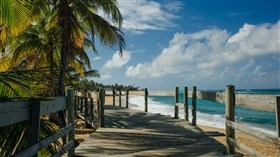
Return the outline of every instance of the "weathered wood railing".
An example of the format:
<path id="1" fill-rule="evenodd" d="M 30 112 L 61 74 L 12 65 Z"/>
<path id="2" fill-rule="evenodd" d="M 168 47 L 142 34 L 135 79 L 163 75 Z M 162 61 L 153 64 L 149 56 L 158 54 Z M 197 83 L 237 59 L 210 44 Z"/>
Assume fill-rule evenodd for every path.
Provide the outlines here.
<path id="1" fill-rule="evenodd" d="M 235 102 L 238 98 L 235 94 L 235 87 L 233 86 L 227 86 L 226 89 L 226 134 L 227 150 L 228 154 L 233 154 L 235 151 L 235 147 L 249 155 L 256 156 L 264 156 L 264 155 L 243 144 L 236 141 L 235 138 L 235 130 L 236 130 L 254 137 L 266 142 L 273 144 L 279 147 L 280 145 L 279 127 L 279 123 L 280 117 L 279 119 L 280 107 L 280 97 L 275 97 L 276 102 L 275 107 L 277 127 L 277 136 L 274 136 L 270 134 L 265 133 L 261 131 L 244 126 L 235 122 Z"/>
<path id="2" fill-rule="evenodd" d="M 85 124 L 87 124 L 95 128 L 96 126 L 96 121 L 98 125 L 98 126 L 103 127 L 104 125 L 104 111 L 105 95 L 105 91 L 102 89 L 100 89 L 96 92 L 76 92 L 75 96 L 74 97 L 75 115 L 80 117 L 81 118 L 85 121 Z M 97 111 L 97 115 L 96 113 Z"/>
<path id="3" fill-rule="evenodd" d="M 29 121 L 30 124 L 29 139 L 28 138 L 29 147 L 25 150 L 14 156 L 18 157 L 23 157 L 36 156 L 39 150 L 46 147 L 56 141 L 60 138 L 67 136 L 67 142 L 54 156 L 61 156 L 65 153 L 68 153 L 68 156 L 75 156 L 74 145 L 74 113 L 73 102 L 74 94 L 73 90 L 67 90 L 67 97 L 57 97 L 50 100 L 46 100 L 40 101 L 42 100 L 30 101 L 22 101 L 4 102 L 0 103 L 0 128 L 3 127 L 20 122 Z M 60 129 L 58 133 L 52 135 L 41 140 L 39 139 L 40 127 L 40 117 L 43 115 L 60 111 L 62 110 L 66 110 L 67 124 L 64 128 Z"/>
<path id="4" fill-rule="evenodd" d="M 180 88 L 176 87 L 175 91 L 150 91 L 148 92 L 147 88 L 143 91 L 136 95 L 144 95 L 144 111 L 148 113 L 148 96 L 174 96 L 174 117 L 179 119 L 179 107 L 184 107 L 184 118 L 187 122 L 189 120 L 188 107 L 188 97 L 192 99 L 192 125 L 196 125 L 196 111 L 197 99 L 202 99 L 219 103 L 226 104 L 226 134 L 227 150 L 228 154 L 232 154 L 235 152 L 234 149 L 237 148 L 246 153 L 250 155 L 262 156 L 262 154 L 248 147 L 241 143 L 238 143 L 235 139 L 235 130 L 245 133 L 275 145 L 280 146 L 280 128 L 279 124 L 280 116 L 280 97 L 271 95 L 243 94 L 235 94 L 234 90 L 234 86 L 227 86 L 226 92 L 217 92 L 197 91 L 197 88 L 194 86 L 190 92 L 186 86 L 184 89 L 184 103 L 179 103 L 179 89 Z M 235 115 L 234 106 L 239 106 L 254 109 L 276 112 L 277 132 L 277 136 L 275 136 L 253 129 L 243 126 L 235 122 Z M 104 90 L 99 90 L 101 91 L 97 94 L 98 114 L 100 118 L 99 123 L 100 126 L 104 126 L 104 99 L 105 95 Z M 122 107 L 122 95 L 125 95 L 126 108 L 130 107 L 129 106 L 129 94 L 136 91 L 132 91 L 127 90 L 125 91 L 118 91 L 119 101 L 119 106 Z M 115 105 L 115 101 L 116 91 L 113 90 L 111 95 L 106 94 L 113 97 L 113 105 Z"/>
<path id="5" fill-rule="evenodd" d="M 233 154 L 235 147 L 248 154 L 248 155 L 259 156 L 263 156 L 262 154 L 240 143 L 235 140 L 235 130 L 248 134 L 262 140 L 280 147 L 280 96 L 269 95 L 257 94 L 235 94 L 234 86 L 226 86 L 226 92 L 217 92 L 197 91 L 197 89 L 194 85 L 193 90 L 188 92 L 188 88 L 186 86 L 184 89 L 184 103 L 179 103 L 179 89 L 177 86 L 174 91 L 149 91 L 149 96 L 174 96 L 174 117 L 179 119 L 179 107 L 184 107 L 184 118 L 187 122 L 189 120 L 188 109 L 188 97 L 192 98 L 192 125 L 196 125 L 196 110 L 197 98 L 220 103 L 226 104 L 226 134 L 227 150 L 228 154 Z M 260 110 L 274 112 L 276 113 L 276 122 L 277 136 L 275 136 L 253 129 L 244 126 L 235 122 L 235 106 L 238 106 L 247 108 Z M 145 100 L 145 111 L 148 112 L 148 92 L 146 88 L 144 92 Z M 126 96 L 128 104 L 128 95 L 127 98 Z"/>

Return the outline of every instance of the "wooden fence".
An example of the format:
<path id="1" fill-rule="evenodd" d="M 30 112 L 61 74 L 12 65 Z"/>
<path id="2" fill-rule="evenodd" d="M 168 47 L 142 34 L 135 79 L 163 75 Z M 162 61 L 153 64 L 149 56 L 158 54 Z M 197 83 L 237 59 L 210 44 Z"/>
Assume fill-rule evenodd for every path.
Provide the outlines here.
<path id="1" fill-rule="evenodd" d="M 174 91 L 150 91 L 148 92 L 147 88 L 139 95 L 144 95 L 144 109 L 146 113 L 148 110 L 148 96 L 174 96 L 174 117 L 179 119 L 179 107 L 184 107 L 184 119 L 189 122 L 188 107 L 188 97 L 192 98 L 192 125 L 196 125 L 196 113 L 197 99 L 202 99 L 216 102 L 221 103 L 226 105 L 226 133 L 227 153 L 232 155 L 235 151 L 235 148 L 237 148 L 249 155 L 256 156 L 264 156 L 258 152 L 235 140 L 235 130 L 248 134 L 262 140 L 280 147 L 280 96 L 257 94 L 235 94 L 235 90 L 234 86 L 226 86 L 226 92 L 215 92 L 197 91 L 197 87 L 194 86 L 190 92 L 186 86 L 184 89 L 184 103 L 179 103 L 179 89 L 177 86 Z M 247 108 L 260 110 L 274 112 L 276 113 L 276 122 L 277 136 L 274 136 L 255 129 L 249 128 L 235 122 L 235 106 L 239 106 Z M 126 106 L 128 109 L 128 99 L 129 91 L 126 91 Z M 113 103 L 114 105 L 115 97 L 113 93 Z M 119 96 L 122 94 L 119 92 Z M 121 104 L 121 99 L 119 99 L 119 100 Z"/>
<path id="2" fill-rule="evenodd" d="M 74 90 L 67 90 L 67 97 L 57 97 L 53 99 L 40 101 L 41 100 L 31 101 L 23 101 L 1 102 L 0 105 L 0 128 L 3 127 L 20 122 L 29 121 L 30 127 L 29 136 L 28 142 L 30 146 L 25 150 L 14 156 L 18 157 L 37 156 L 37 152 L 41 149 L 46 147 L 56 141 L 60 138 L 67 136 L 67 142 L 62 147 L 54 156 L 54 157 L 58 156 L 62 156 L 64 153 L 68 153 L 68 156 L 75 156 L 74 145 L 74 110 L 73 106 Z M 60 111 L 62 110 L 66 110 L 67 124 L 64 128 L 60 129 L 58 133 L 52 135 L 41 140 L 39 139 L 40 127 L 40 117 L 43 115 Z"/>
<path id="3" fill-rule="evenodd" d="M 226 89 L 226 134 L 227 150 L 228 154 L 233 154 L 235 151 L 235 147 L 248 154 L 248 155 L 257 156 L 264 156 L 264 155 L 250 148 L 243 144 L 236 141 L 235 138 L 235 130 L 237 130 L 241 132 L 257 138 L 261 140 L 275 145 L 279 147 L 280 145 L 280 141 L 279 130 L 280 132 L 279 124 L 280 116 L 279 118 L 280 108 L 280 97 L 275 97 L 276 102 L 275 107 L 276 119 L 277 125 L 276 123 L 277 131 L 277 136 L 274 136 L 255 129 L 250 128 L 246 126 L 244 126 L 235 122 L 235 101 L 239 98 L 235 96 L 235 87 L 233 86 L 227 86 Z"/>
<path id="4" fill-rule="evenodd" d="M 95 128 L 98 127 L 104 127 L 104 111 L 105 95 L 105 91 L 102 89 L 97 90 L 99 91 L 93 92 L 76 92 L 74 97 L 74 101 L 75 115 L 81 118 L 86 122 L 84 123 L 90 125 Z"/>
<path id="5" fill-rule="evenodd" d="M 245 133 L 280 147 L 280 129 L 279 125 L 280 117 L 280 97 L 271 95 L 243 94 L 235 94 L 234 86 L 226 86 L 226 92 L 215 92 L 197 91 L 197 87 L 194 86 L 190 92 L 186 86 L 184 89 L 184 103 L 179 103 L 179 89 L 177 86 L 174 91 L 148 91 L 146 87 L 144 91 L 137 92 L 139 93 L 135 95 L 144 95 L 144 111 L 148 113 L 148 96 L 174 96 L 174 117 L 179 119 L 179 107 L 184 107 L 184 119 L 189 122 L 188 105 L 188 97 L 192 99 L 192 105 L 191 112 L 193 117 L 191 121 L 192 125 L 196 125 L 196 113 L 197 99 L 202 99 L 216 102 L 221 103 L 226 105 L 226 134 L 227 150 L 228 154 L 232 154 L 235 152 L 235 148 L 237 148 L 249 155 L 258 156 L 263 156 L 262 154 L 240 143 L 235 140 L 235 130 Z M 277 136 L 275 136 L 253 129 L 244 126 L 235 122 L 235 106 L 240 106 L 248 108 L 276 112 L 277 132 Z M 105 96 L 112 96 L 113 102 L 114 107 L 117 95 L 119 98 L 119 106 L 122 107 L 122 96 L 125 96 L 125 107 L 128 108 L 129 106 L 129 94 L 135 92 L 127 90 L 125 91 L 118 91 L 113 90 L 111 94 L 105 94 L 104 90 L 101 90 L 95 94 L 96 101 L 98 113 L 98 123 L 100 127 L 104 126 L 104 101 Z M 83 111 L 87 112 L 86 106 L 90 106 L 92 111 L 92 100 L 89 96 L 85 97 L 81 97 L 75 96 L 76 108 L 79 113 L 83 113 Z M 90 103 L 86 103 L 88 98 L 90 98 Z M 92 113 L 90 113 L 90 119 L 93 119 Z M 82 103 L 81 99 L 85 101 Z"/>

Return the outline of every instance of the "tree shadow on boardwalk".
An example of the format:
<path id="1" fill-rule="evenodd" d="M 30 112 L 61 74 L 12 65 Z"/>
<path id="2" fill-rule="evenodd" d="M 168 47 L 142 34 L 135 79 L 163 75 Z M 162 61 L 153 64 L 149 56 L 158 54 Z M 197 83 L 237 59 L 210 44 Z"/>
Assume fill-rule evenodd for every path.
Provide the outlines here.
<path id="1" fill-rule="evenodd" d="M 77 156 L 152 156 L 224 156 L 225 152 L 225 147 L 214 139 L 208 137 L 202 130 L 195 126 L 191 126 L 191 124 L 183 120 L 178 119 L 174 119 L 168 116 L 163 116 L 159 114 L 155 114 L 147 113 L 135 110 L 105 105 L 105 128 L 100 128 L 87 139 L 83 142 L 80 145 L 76 150 Z"/>

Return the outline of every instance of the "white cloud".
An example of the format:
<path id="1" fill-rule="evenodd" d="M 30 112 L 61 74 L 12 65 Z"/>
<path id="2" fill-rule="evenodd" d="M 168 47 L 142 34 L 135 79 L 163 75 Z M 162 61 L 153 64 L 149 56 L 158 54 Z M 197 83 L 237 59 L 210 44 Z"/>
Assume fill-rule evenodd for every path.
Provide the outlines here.
<path id="1" fill-rule="evenodd" d="M 249 59 L 246 65 L 242 67 L 236 75 L 236 79 L 234 80 L 239 81 L 242 76 L 246 71 L 248 69 L 254 65 L 255 64 L 255 60 L 253 59 Z"/>
<path id="2" fill-rule="evenodd" d="M 177 1 L 170 1 L 172 2 L 168 2 L 168 3 L 164 5 L 164 9 L 165 7 L 168 11 L 172 12 L 176 12 L 180 11 L 183 6 L 183 4 L 181 2 Z"/>
<path id="3" fill-rule="evenodd" d="M 100 79 L 103 80 L 109 79 L 113 77 L 112 76 L 111 73 L 107 72 L 102 74 L 101 73 Z"/>
<path id="4" fill-rule="evenodd" d="M 174 27 L 176 24 L 172 22 L 173 19 L 180 18 L 174 14 L 172 13 L 181 9 L 182 5 L 182 3 L 178 2 L 171 2 L 167 4 L 164 6 L 158 2 L 145 0 L 137 1 L 133 1 L 121 0 L 119 1 L 118 2 L 120 11 L 123 17 L 123 24 L 122 28 L 124 29 L 124 32 L 135 35 L 142 34 L 143 34 L 145 30 L 164 30 L 171 27 Z"/>
<path id="5" fill-rule="evenodd" d="M 118 51 L 114 53 L 112 59 L 107 61 L 104 66 L 105 69 L 120 68 L 124 65 L 129 61 L 131 57 L 131 53 L 127 52 L 128 51 L 123 51 L 122 57 L 121 54 L 118 52 L 120 51 Z"/>
<path id="6" fill-rule="evenodd" d="M 269 24 L 253 25 L 245 24 L 236 34 L 230 35 L 229 31 L 218 29 L 209 29 L 190 34 L 176 33 L 170 42 L 168 47 L 163 49 L 160 55 L 159 55 L 150 62 L 140 63 L 134 66 L 129 66 L 126 72 L 126 76 L 131 77 L 145 78 L 148 77 L 158 77 L 166 75 L 180 75 L 185 74 L 186 80 L 191 80 L 197 78 L 212 78 L 220 79 L 221 77 L 226 78 L 233 76 L 238 79 L 239 79 L 250 69 L 252 74 L 259 69 L 250 68 L 256 64 L 254 58 L 261 56 L 271 55 L 271 56 L 279 54 L 280 50 L 279 45 L 280 45 L 279 38 L 280 20 L 275 24 Z M 241 71 L 243 73 L 239 76 L 235 75 Z"/>
<path id="7" fill-rule="evenodd" d="M 102 58 L 99 56 L 97 56 L 92 59 L 94 60 L 98 60 Z"/>

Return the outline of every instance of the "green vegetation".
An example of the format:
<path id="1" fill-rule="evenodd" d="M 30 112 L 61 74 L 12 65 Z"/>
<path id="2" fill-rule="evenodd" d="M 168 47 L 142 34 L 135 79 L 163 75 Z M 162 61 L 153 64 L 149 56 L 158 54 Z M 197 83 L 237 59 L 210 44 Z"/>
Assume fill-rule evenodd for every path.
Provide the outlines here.
<path id="1" fill-rule="evenodd" d="M 115 84 L 109 85 L 103 85 L 105 84 L 95 82 L 91 80 L 84 79 L 73 86 L 75 88 L 73 89 L 80 90 L 85 90 L 92 91 L 97 89 L 100 88 L 111 90 L 134 90 L 132 91 L 144 90 L 139 88 L 141 87 L 136 87 L 133 85 L 129 85 L 127 86 Z"/>
<path id="2" fill-rule="evenodd" d="M 97 54 L 98 52 L 95 47 L 95 39 L 99 39 L 101 43 L 109 47 L 118 47 L 120 54 L 125 46 L 125 42 L 121 31 L 122 17 L 118 9 L 116 0 L 38 0 L 34 1 L 28 0 L 1 0 L 0 5 L 0 101 L 6 101 L 10 99 L 25 99 L 38 98 L 48 96 L 64 96 L 65 88 L 77 87 L 82 83 L 78 83 L 88 77 L 99 77 L 98 71 L 91 68 L 90 60 L 86 50 L 92 50 Z M 28 130 L 28 124 L 23 123 L 11 126 L 0 128 L 0 156 L 10 156 L 16 154 L 27 146 L 25 134 Z M 42 120 L 42 126 L 41 128 L 42 138 L 56 131 L 54 124 L 46 120 Z M 53 145 L 40 153 L 43 156 L 54 152 L 57 145 Z M 112 20 L 113 25 L 97 14 L 97 11 L 103 11 L 106 16 Z M 60 119 L 65 119 L 62 112 L 59 113 Z"/>

